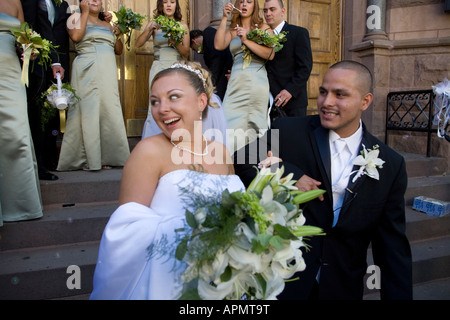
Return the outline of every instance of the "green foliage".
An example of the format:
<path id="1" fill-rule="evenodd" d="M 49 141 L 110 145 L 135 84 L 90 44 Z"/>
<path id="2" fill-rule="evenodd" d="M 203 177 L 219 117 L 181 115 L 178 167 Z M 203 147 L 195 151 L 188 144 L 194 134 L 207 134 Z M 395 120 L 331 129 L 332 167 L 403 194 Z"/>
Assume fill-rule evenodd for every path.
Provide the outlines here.
<path id="1" fill-rule="evenodd" d="M 135 13 L 130 9 L 128 9 L 121 5 L 119 11 L 114 12 L 117 18 L 117 24 L 119 31 L 123 34 L 127 35 L 126 44 L 128 50 L 130 50 L 130 46 L 131 36 L 133 30 L 140 30 L 145 19 L 145 16 L 140 15 L 139 13 Z"/>
<path id="2" fill-rule="evenodd" d="M 182 24 L 172 18 L 167 17 L 163 15 L 159 15 L 154 21 L 161 26 L 161 30 L 165 32 L 164 37 L 168 39 L 169 45 L 175 48 L 181 43 L 182 43 L 186 30 Z"/>

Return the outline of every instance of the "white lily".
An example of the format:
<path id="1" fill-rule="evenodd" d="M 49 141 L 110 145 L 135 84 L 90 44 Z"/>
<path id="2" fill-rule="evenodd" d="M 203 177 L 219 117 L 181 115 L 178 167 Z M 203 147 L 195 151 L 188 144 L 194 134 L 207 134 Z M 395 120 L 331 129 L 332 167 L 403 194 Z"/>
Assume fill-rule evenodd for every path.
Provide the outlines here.
<path id="1" fill-rule="evenodd" d="M 245 250 L 240 248 L 236 246 L 231 246 L 227 252 L 230 258 L 229 263 L 233 268 L 239 269 L 247 265 L 251 266 L 253 272 L 257 273 L 261 273 L 268 267 L 270 262 L 270 258 L 268 259 L 264 259 L 265 255 L 260 255 L 253 253 L 249 250 Z"/>
<path id="2" fill-rule="evenodd" d="M 299 248 L 303 246 L 303 241 L 297 240 L 299 241 L 290 241 L 288 245 L 286 245 L 273 256 L 273 262 L 271 267 L 276 273 L 281 275 L 285 279 L 289 278 L 296 272 L 303 271 L 306 267 L 306 266 L 302 257 L 302 252 Z"/>
<path id="3" fill-rule="evenodd" d="M 262 290 L 258 282 L 249 267 L 238 270 L 233 270 L 233 273 L 231 279 L 227 281 L 218 283 L 214 286 L 210 284 L 211 283 L 203 280 L 204 279 L 199 279 L 198 284 L 198 293 L 202 299 L 211 300 L 236 299 L 240 299 L 246 293 L 250 287 L 256 288 L 259 293 Z"/>
<path id="4" fill-rule="evenodd" d="M 365 145 L 363 145 L 363 149 L 362 154 L 357 157 L 353 160 L 353 165 L 359 165 L 360 167 L 352 181 L 354 182 L 361 176 L 365 174 L 374 179 L 379 180 L 379 174 L 377 168 L 382 168 L 384 163 L 386 162 L 379 158 L 378 159 L 379 154 L 379 150 L 377 145 L 372 149 L 366 149 Z"/>
<path id="5" fill-rule="evenodd" d="M 263 295 L 255 297 L 258 299 L 271 300 L 276 300 L 278 295 L 282 292 L 285 286 L 285 284 L 284 280 L 278 273 L 271 269 L 268 269 L 261 275 L 264 279 L 266 282 L 265 297 L 261 296 Z"/>
<path id="6" fill-rule="evenodd" d="M 220 277 L 223 273 L 228 265 L 229 261 L 229 255 L 220 251 L 219 251 L 214 260 L 212 264 L 208 265 L 203 265 L 200 271 L 200 277 L 206 281 L 210 281 L 217 282 Z"/>

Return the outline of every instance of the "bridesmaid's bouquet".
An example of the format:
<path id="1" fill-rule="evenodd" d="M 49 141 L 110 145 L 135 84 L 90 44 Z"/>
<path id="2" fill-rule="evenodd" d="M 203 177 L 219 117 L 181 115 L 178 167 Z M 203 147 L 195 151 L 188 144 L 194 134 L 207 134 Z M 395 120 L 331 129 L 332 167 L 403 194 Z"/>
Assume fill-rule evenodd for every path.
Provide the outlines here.
<path id="1" fill-rule="evenodd" d="M 131 9 L 127 9 L 121 5 L 119 11 L 114 12 L 117 18 L 117 22 L 116 23 L 118 27 L 119 31 L 127 36 L 126 43 L 127 49 L 130 50 L 131 37 L 133 30 L 141 30 L 144 19 L 146 18 L 138 13 L 134 13 Z"/>
<path id="2" fill-rule="evenodd" d="M 63 134 L 65 131 L 65 110 L 70 106 L 75 104 L 80 100 L 72 86 L 68 83 L 61 83 L 58 79 L 58 84 L 52 84 L 46 91 L 42 93 L 40 98 L 40 102 L 42 106 L 41 115 L 41 125 L 43 131 L 45 126 L 51 118 L 55 116 L 59 109 L 60 119 L 60 130 Z"/>
<path id="3" fill-rule="evenodd" d="M 161 30 L 165 32 L 164 37 L 168 39 L 168 44 L 175 48 L 182 42 L 185 34 L 186 34 L 186 30 L 182 24 L 178 21 L 177 21 L 172 18 L 167 17 L 163 15 L 161 15 L 153 20 L 161 27 Z"/>
<path id="4" fill-rule="evenodd" d="M 22 47 L 23 51 L 23 58 L 22 74 L 21 78 L 22 84 L 28 86 L 29 81 L 28 76 L 29 68 L 29 64 L 32 56 L 37 56 L 40 58 L 38 64 L 47 67 L 51 63 L 50 52 L 55 51 L 58 46 L 54 46 L 51 41 L 48 40 L 41 37 L 41 35 L 34 31 L 32 29 L 26 22 L 22 22 L 20 28 L 12 28 L 11 33 L 16 37 L 16 41 Z"/>
<path id="5" fill-rule="evenodd" d="M 283 48 L 283 44 L 288 39 L 286 38 L 287 32 L 284 31 L 277 35 L 276 34 L 272 34 L 265 30 L 256 28 L 249 31 L 247 35 L 247 39 L 252 41 L 260 45 L 272 48 L 275 53 L 279 51 Z M 242 48 L 244 52 L 244 63 L 243 70 L 251 63 L 251 52 L 244 44 Z"/>
<path id="6" fill-rule="evenodd" d="M 302 238 L 325 234 L 320 228 L 304 225 L 306 221 L 299 206 L 323 194 L 325 190 L 314 190 L 307 192 L 299 192 L 293 185 L 292 174 L 282 178 L 284 167 L 272 174 L 268 168 L 261 170 L 245 192 L 236 192 L 230 193 L 226 189 L 222 194 L 221 202 L 198 206 L 194 212 L 186 211 L 186 219 L 189 227 L 177 232 L 185 232 L 176 250 L 175 257 L 186 263 L 187 267 L 182 276 L 184 284 L 181 299 L 275 299 L 283 291 L 286 279 L 290 278 L 297 272 L 302 271 L 306 268 L 300 248 L 306 245 Z"/>

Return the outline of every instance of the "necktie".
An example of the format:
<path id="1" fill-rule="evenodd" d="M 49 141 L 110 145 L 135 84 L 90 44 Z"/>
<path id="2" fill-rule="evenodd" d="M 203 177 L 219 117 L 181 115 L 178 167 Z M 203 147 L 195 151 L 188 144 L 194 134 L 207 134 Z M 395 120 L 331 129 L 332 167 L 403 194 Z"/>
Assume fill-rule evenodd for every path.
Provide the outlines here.
<path id="1" fill-rule="evenodd" d="M 344 168 L 346 164 L 346 144 L 345 140 L 341 139 L 336 139 L 333 144 L 334 144 L 334 151 L 335 149 L 334 155 L 332 159 L 332 175 L 331 173 L 332 179 L 332 183 L 333 185 L 337 183 L 340 179 Z"/>
<path id="2" fill-rule="evenodd" d="M 55 16 L 55 10 L 53 5 L 52 2 L 51 4 L 52 0 L 46 0 L 47 9 L 48 13 L 48 18 L 52 25 L 53 27 Z"/>
<path id="3" fill-rule="evenodd" d="M 346 169 L 349 161 L 350 153 L 347 146 L 346 141 L 342 139 L 338 139 L 334 141 L 335 154 L 332 159 L 331 170 L 332 185 L 334 218 L 333 225 L 334 227 L 336 225 L 342 205 L 348 180 Z"/>

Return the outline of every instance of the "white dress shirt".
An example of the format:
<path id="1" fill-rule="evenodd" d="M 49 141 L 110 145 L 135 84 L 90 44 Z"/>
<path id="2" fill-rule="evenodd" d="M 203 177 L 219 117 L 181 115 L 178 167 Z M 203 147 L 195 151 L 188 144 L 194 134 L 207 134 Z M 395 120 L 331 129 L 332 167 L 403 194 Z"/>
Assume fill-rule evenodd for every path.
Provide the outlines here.
<path id="1" fill-rule="evenodd" d="M 362 138 L 362 126 L 360 121 L 360 125 L 357 131 L 352 136 L 342 139 L 337 133 L 332 130 L 329 131 L 329 139 L 331 155 L 331 176 L 332 184 L 333 206 L 334 216 L 333 227 L 336 225 L 343 202 L 346 190 L 353 167 L 352 161 L 358 156 Z M 336 149 L 336 144 L 341 145 L 341 150 Z"/>
<path id="2" fill-rule="evenodd" d="M 280 34 L 285 24 L 285 23 L 284 19 L 274 30 L 273 28 L 273 33 L 277 35 Z"/>

